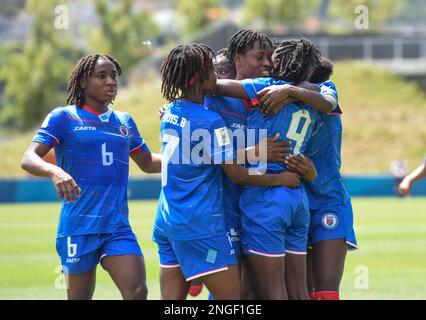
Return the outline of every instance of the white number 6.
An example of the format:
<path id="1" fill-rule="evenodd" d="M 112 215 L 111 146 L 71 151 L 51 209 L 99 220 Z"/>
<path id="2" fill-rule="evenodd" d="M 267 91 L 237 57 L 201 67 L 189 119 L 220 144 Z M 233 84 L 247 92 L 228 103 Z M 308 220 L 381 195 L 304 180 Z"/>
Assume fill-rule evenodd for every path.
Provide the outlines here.
<path id="1" fill-rule="evenodd" d="M 102 162 L 103 166 L 110 166 L 113 162 L 113 152 L 107 152 L 106 149 L 106 143 L 103 143 L 102 146 Z"/>

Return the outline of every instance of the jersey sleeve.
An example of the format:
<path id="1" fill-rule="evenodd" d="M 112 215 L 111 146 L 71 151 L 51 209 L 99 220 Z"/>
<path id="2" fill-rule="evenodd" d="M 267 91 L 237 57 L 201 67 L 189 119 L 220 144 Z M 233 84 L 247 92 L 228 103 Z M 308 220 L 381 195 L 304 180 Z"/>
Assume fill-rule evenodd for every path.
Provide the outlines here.
<path id="1" fill-rule="evenodd" d="M 213 164 L 221 164 L 227 161 L 232 160 L 236 158 L 236 152 L 233 147 L 229 134 L 228 130 L 224 121 L 219 115 L 212 124 L 210 129 L 211 143 L 211 154 L 209 155 Z"/>
<path id="2" fill-rule="evenodd" d="M 128 123 L 127 123 L 129 131 L 130 144 L 130 148 L 129 153 L 131 154 L 135 154 L 144 152 L 148 152 L 150 151 L 147 145 L 144 140 L 141 136 L 138 129 L 136 124 L 132 117 L 129 115 Z"/>
<path id="3" fill-rule="evenodd" d="M 59 108 L 57 108 L 49 113 L 46 117 L 41 126 L 32 140 L 33 142 L 37 142 L 48 145 L 52 147 L 61 143 L 63 139 L 65 134 L 64 125 L 67 121 L 65 118 L 63 111 L 62 113 Z"/>
<path id="4" fill-rule="evenodd" d="M 338 95 L 337 90 L 333 82 L 329 81 L 326 81 L 320 85 L 321 93 L 322 95 L 327 97 L 330 102 L 332 102 L 333 106 L 333 110 L 335 110 L 337 108 L 338 104 Z"/>
<path id="5" fill-rule="evenodd" d="M 246 79 L 241 81 L 241 84 L 246 93 L 253 104 L 257 104 L 257 93 L 267 87 L 273 84 L 273 82 L 272 78 L 256 78 L 252 79 Z"/>

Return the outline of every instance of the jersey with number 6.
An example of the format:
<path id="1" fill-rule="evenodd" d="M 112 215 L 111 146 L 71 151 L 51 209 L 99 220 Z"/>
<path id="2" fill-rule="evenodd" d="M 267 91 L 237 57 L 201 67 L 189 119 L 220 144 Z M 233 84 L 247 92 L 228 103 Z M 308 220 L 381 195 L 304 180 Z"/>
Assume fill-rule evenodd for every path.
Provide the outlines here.
<path id="1" fill-rule="evenodd" d="M 304 153 L 307 143 L 313 134 L 314 128 L 319 117 L 319 112 L 304 103 L 289 103 L 282 108 L 280 112 L 272 116 L 266 117 L 262 112 L 255 108 L 251 111 L 247 119 L 247 130 L 253 130 L 266 129 L 268 137 L 276 133 L 280 133 L 279 141 L 288 140 L 294 154 Z M 245 91 L 252 101 L 256 100 L 256 93 L 269 86 L 287 84 L 287 82 L 275 80 L 271 78 L 257 78 L 253 79 L 248 79 L 241 81 Z M 267 162 L 267 168 L 268 172 L 278 172 L 287 169 L 283 163 L 273 162 Z M 255 143 L 259 142 L 259 134 L 255 134 Z"/>
<path id="2" fill-rule="evenodd" d="M 229 137 L 225 122 L 217 113 L 208 110 L 204 106 L 183 100 L 177 100 L 168 106 L 162 118 L 160 129 L 162 141 L 162 186 L 154 228 L 155 232 L 159 232 L 176 240 L 188 240 L 205 238 L 214 235 L 225 234 L 222 174 L 220 164 L 235 158 L 235 152 Z"/>
<path id="3" fill-rule="evenodd" d="M 122 231 L 131 231 L 128 219 L 127 186 L 129 167 L 129 154 L 150 151 L 141 137 L 134 121 L 128 113 L 116 111 L 109 109 L 106 113 L 100 114 L 86 105 L 80 108 L 73 105 L 69 106 L 56 108 L 48 115 L 33 140 L 54 147 L 57 164 L 74 179 L 81 189 L 81 194 L 75 203 L 69 203 L 63 202 L 58 227 L 58 237 L 83 235 L 87 234 L 110 233 Z"/>

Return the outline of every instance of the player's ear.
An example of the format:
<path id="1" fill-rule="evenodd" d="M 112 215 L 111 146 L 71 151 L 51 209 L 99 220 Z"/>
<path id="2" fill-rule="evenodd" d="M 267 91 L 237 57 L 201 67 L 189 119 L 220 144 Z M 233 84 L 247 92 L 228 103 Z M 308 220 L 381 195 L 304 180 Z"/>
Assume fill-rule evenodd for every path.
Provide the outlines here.
<path id="1" fill-rule="evenodd" d="M 236 66 L 238 67 L 241 63 L 242 58 L 240 54 L 236 54 L 234 58 L 234 60 L 235 66 Z"/>

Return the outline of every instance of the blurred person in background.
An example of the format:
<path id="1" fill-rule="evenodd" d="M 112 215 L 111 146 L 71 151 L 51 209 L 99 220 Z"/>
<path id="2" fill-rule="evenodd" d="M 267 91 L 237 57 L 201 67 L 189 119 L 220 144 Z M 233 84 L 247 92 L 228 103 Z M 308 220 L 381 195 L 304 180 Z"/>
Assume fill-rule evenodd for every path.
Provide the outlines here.
<path id="1" fill-rule="evenodd" d="M 399 189 L 398 187 L 399 192 L 402 196 L 406 196 L 410 194 L 411 192 L 412 186 L 414 182 L 418 180 L 426 177 L 426 155 L 425 155 L 423 163 L 418 166 L 415 170 L 407 175 L 402 181 L 399 185 Z"/>

